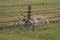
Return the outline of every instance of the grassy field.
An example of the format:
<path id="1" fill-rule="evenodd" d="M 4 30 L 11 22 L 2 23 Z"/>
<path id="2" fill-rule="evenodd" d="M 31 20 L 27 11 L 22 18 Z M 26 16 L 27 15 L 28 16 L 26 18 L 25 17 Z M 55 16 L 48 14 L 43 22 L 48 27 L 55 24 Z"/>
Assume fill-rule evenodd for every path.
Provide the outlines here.
<path id="1" fill-rule="evenodd" d="M 46 3 L 50 5 L 37 5 L 38 6 L 34 5 L 36 6 L 32 5 L 32 9 L 43 9 L 56 8 L 60 8 L 60 4 L 52 4 L 55 3 L 60 3 L 60 0 L 36 0 L 38 1 L 34 0 L 0 0 L 0 5 L 15 5 L 19 4 L 17 5 L 24 4 L 40 4 L 45 3 L 46 4 Z M 15 13 L 10 13 L 0 14 L 0 21 L 9 20 L 16 20 L 17 16 L 16 18 L 17 14 L 23 14 L 28 12 L 17 12 Z M 27 6 L 16 6 L 14 7 L 0 7 L 0 12 L 8 11 L 21 10 L 29 10 L 27 8 L 29 7 Z M 45 17 L 51 17 L 56 16 L 60 16 L 60 13 L 60 12 L 55 13 L 45 14 Z M 42 11 L 44 10 L 39 10 L 41 11 L 32 11 L 32 13 L 44 12 L 48 10 Z M 36 16 L 38 18 L 42 15 L 40 14 L 38 15 L 34 15 L 31 17 L 35 17 Z M 56 20 L 54 19 L 59 20 L 60 20 L 60 17 L 59 18 L 55 19 L 57 18 L 53 19 L 51 20 Z M 14 17 L 11 17 L 12 16 Z"/>
<path id="2" fill-rule="evenodd" d="M 38 1 L 34 0 L 22 0 L 24 1 L 20 0 L 0 0 L 0 5 L 12 5 L 19 4 L 17 5 L 24 4 L 37 4 L 46 3 L 51 4 L 49 3 L 60 3 L 60 0 L 36 0 Z M 10 11 L 19 10 L 28 10 L 27 7 L 28 6 L 17 6 L 13 7 L 2 7 L 0 8 L 0 12 L 6 11 Z M 53 4 L 54 5 L 44 5 L 32 6 L 32 9 L 43 9 L 56 8 L 60 8 L 60 5 L 58 4 L 57 5 Z M 11 14 L 11 13 L 7 15 L 13 15 L 24 13 L 25 13 L 25 12 L 15 12 L 17 13 L 13 13 Z M 40 11 L 33 11 L 33 13 L 36 12 L 42 12 Z M 1 13 L 0 15 L 2 15 Z M 5 16 L 7 16 L 6 14 Z M 26 12 L 26 13 L 27 13 L 28 12 Z"/>
<path id="3" fill-rule="evenodd" d="M 7 29 L 9 28 L 4 29 L 6 28 L 0 30 L 0 40 L 60 40 L 60 22 L 58 23 L 53 23 L 49 24 L 49 25 L 48 29 L 44 29 L 44 28 L 40 26 L 41 27 L 36 27 L 34 33 L 32 30 L 28 30 L 28 31 L 24 29 L 22 30 L 18 28 L 14 29 L 13 28 Z M 17 4 L 15 5 L 19 4 L 18 5 L 22 4 L 37 4 L 46 3 L 50 4 L 51 3 L 60 3 L 60 0 L 0 0 L 0 5 L 13 5 Z M 17 17 L 16 16 L 18 14 L 22 14 L 23 13 L 23 14 L 28 12 L 15 12 L 17 13 L 10 13 L 6 14 L 8 13 L 2 14 L 0 14 L 0 22 L 2 22 L 6 20 L 16 20 Z M 27 8 L 29 7 L 25 6 L 16 6 L 14 7 L 0 7 L 0 12 L 8 11 L 21 10 L 29 10 Z M 43 9 L 56 8 L 60 8 L 60 4 L 55 4 L 57 5 L 53 4 L 51 5 L 40 5 L 36 6 L 36 5 L 35 6 L 33 5 L 32 8 L 33 9 Z M 54 13 L 46 14 L 45 17 L 51 17 L 56 16 L 60 16 L 60 13 L 59 11 L 58 13 Z M 15 23 L 0 23 L 0 25 L 3 24 L 13 25 Z M 57 18 L 48 19 L 53 21 L 54 20 L 60 20 L 60 17 L 58 18 Z M 40 11 L 32 11 L 32 13 L 42 12 L 46 12 L 42 10 Z M 36 16 L 37 17 L 39 18 L 41 15 L 42 14 L 38 15 L 33 15 L 32 17 Z M 10 16 L 14 16 L 15 17 L 12 17 Z"/>
<path id="4" fill-rule="evenodd" d="M 60 23 L 55 23 L 53 24 L 49 24 L 49 27 L 46 29 L 40 26 L 41 27 L 36 27 L 34 33 L 32 30 L 28 30 L 28 31 L 24 29 L 24 30 L 18 28 L 14 29 L 13 28 L 7 29 L 8 28 L 0 30 L 0 40 L 60 40 Z"/>

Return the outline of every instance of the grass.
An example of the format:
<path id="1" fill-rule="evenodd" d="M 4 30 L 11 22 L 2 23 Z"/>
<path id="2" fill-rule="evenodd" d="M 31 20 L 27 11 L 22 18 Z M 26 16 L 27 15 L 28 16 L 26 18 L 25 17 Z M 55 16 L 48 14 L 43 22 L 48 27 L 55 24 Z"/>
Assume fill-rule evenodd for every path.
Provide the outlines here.
<path id="1" fill-rule="evenodd" d="M 11 4 L 40 4 L 40 3 L 60 3 L 60 0 L 38 0 L 36 1 L 36 0 L 24 0 L 22 1 L 22 0 L 0 0 L 0 5 L 11 5 Z M 13 10 L 28 10 L 27 8 L 29 8 L 27 6 L 16 6 L 16 7 L 2 7 L 0 8 L 0 12 L 3 12 L 3 11 L 13 11 Z M 56 5 L 54 4 L 54 5 L 38 5 L 38 6 L 32 6 L 32 9 L 48 9 L 48 8 L 60 8 L 60 5 Z M 10 16 L 13 15 L 14 16 L 15 14 L 17 15 L 17 14 L 20 14 L 25 12 L 16 12 L 16 13 L 12 13 L 11 15 L 8 14 L 8 16 Z M 41 11 L 34 11 L 32 13 L 35 13 L 35 12 L 41 12 Z M 5 16 L 7 16 L 6 14 Z M 43 12 L 43 11 L 42 11 Z M 27 12 L 26 12 L 27 13 Z M 1 14 L 0 15 L 1 15 Z"/>
<path id="2" fill-rule="evenodd" d="M 5 5 L 18 4 L 37 4 L 46 3 L 60 3 L 60 0 L 36 0 L 38 1 L 34 0 L 0 0 L 0 5 Z M 29 7 L 27 6 L 17 6 L 15 7 L 0 7 L 0 12 L 8 11 L 21 10 L 29 10 L 27 8 Z M 32 9 L 43 9 L 56 8 L 60 8 L 60 5 L 58 4 L 57 5 L 55 4 L 54 5 L 52 4 L 50 5 L 41 5 L 35 6 L 37 5 L 34 6 L 32 5 Z M 0 14 L 0 18 L 3 18 L 4 18 L 3 21 L 7 15 L 7 17 L 15 16 L 14 17 L 18 14 L 23 14 L 28 12 L 17 12 L 15 13 L 10 13 L 6 14 L 8 13 L 4 14 Z M 60 12 L 59 12 L 55 14 L 54 13 L 50 14 L 47 14 L 45 15 L 46 17 L 51 16 L 59 16 L 60 14 Z M 32 13 L 43 12 L 45 12 L 43 10 L 41 11 L 32 11 Z M 37 17 L 40 17 L 40 15 L 38 16 L 37 14 Z M 8 19 L 10 18 L 7 19 L 11 20 L 9 19 L 14 19 L 12 18 Z M 33 16 L 32 15 L 32 17 L 33 17 Z M 3 19 L 0 19 L 1 20 Z"/>
<path id="3" fill-rule="evenodd" d="M 11 28 L 10 29 L 6 28 L 0 30 L 0 40 L 60 40 L 60 22 L 58 23 L 53 23 L 49 24 L 49 25 L 48 29 L 44 29 L 44 28 L 40 26 L 35 28 L 35 29 L 34 33 L 32 30 L 28 30 L 28 31 L 24 29 L 23 30 L 18 28 L 15 29 Z M 60 0 L 0 0 L 0 5 L 5 5 L 18 4 L 34 4 L 47 3 L 60 3 Z M 1 16 L 0 21 L 11 20 L 16 20 L 16 17 L 14 18 L 15 17 L 11 18 L 6 18 L 11 16 L 16 16 L 18 14 L 24 13 L 23 14 L 28 12 L 15 12 L 17 13 L 12 13 L 6 14 L 8 13 L 4 14 L 0 14 L 0 18 Z M 0 12 L 7 11 L 20 10 L 29 10 L 27 8 L 29 7 L 25 6 L 17 6 L 15 7 L 0 7 Z M 42 9 L 55 8 L 60 8 L 60 5 L 40 5 L 38 6 L 32 6 L 32 9 Z M 60 15 L 60 11 L 59 13 L 54 13 L 45 15 L 46 17 L 51 16 L 59 16 Z M 1 25 L 5 24 L 12 25 L 15 23 L 0 23 L 0 25 L 3 24 Z M 34 11 L 31 13 L 43 12 L 45 11 Z M 53 20 L 60 20 L 60 18 L 53 18 L 55 19 L 50 19 Z M 6 15 L 8 17 L 5 18 Z M 38 17 L 37 15 L 36 17 Z M 35 15 L 34 14 L 34 16 L 35 16 Z M 39 16 L 40 16 L 40 15 L 39 14 Z M 32 17 L 33 17 L 33 16 L 32 15 Z"/>
<path id="4" fill-rule="evenodd" d="M 4 29 L 0 30 L 0 40 L 60 40 L 60 23 L 55 23 L 53 24 L 49 24 L 49 25 L 48 29 L 44 29 L 44 28 L 40 26 L 41 27 L 36 27 L 34 32 L 30 30 L 26 31 L 28 30 L 22 30 L 18 28 L 14 29 Z"/>
<path id="5" fill-rule="evenodd" d="M 60 0 L 36 0 L 38 1 L 34 0 L 22 0 L 24 1 L 20 0 L 0 0 L 0 3 L 11 3 L 9 4 L 13 3 L 17 4 L 21 4 L 24 3 L 22 4 L 27 3 L 55 3 L 60 2 Z"/>

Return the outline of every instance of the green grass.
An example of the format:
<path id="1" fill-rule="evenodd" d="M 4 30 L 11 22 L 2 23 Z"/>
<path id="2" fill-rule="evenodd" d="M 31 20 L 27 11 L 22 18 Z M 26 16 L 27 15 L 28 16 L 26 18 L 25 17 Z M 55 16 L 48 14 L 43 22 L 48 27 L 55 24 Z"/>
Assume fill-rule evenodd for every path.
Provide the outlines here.
<path id="1" fill-rule="evenodd" d="M 18 4 L 36 4 L 47 3 L 60 3 L 60 0 L 36 0 L 38 1 L 34 0 L 0 0 L 0 5 L 6 5 L 15 4 L 13 5 Z M 8 11 L 21 10 L 29 10 L 27 8 L 29 7 L 27 6 L 16 6 L 14 7 L 0 7 L 0 12 Z M 53 4 L 55 5 L 41 5 L 35 6 L 37 5 L 34 6 L 32 5 L 32 9 L 43 9 L 56 8 L 60 8 L 60 5 L 59 4 L 57 5 Z M 1 19 L 2 18 L 6 16 L 8 16 L 6 17 L 10 16 L 8 17 L 15 16 L 18 14 L 23 14 L 28 12 L 17 12 L 15 13 L 10 13 L 6 14 L 8 13 L 4 14 L 0 14 Z M 32 11 L 32 13 L 43 12 L 45 11 L 42 10 L 40 11 Z M 51 14 L 47 14 L 53 16 L 54 14 L 56 16 L 53 12 L 52 15 Z M 57 14 L 58 15 L 59 14 L 60 16 L 59 12 L 60 13 L 59 11 Z"/>
<path id="2" fill-rule="evenodd" d="M 21 29 L 17 28 L 16 29 L 11 28 L 11 29 L 5 28 L 0 30 L 0 40 L 60 40 L 60 23 L 53 23 L 53 24 L 49 24 L 49 26 L 48 29 L 44 29 L 43 27 L 40 26 L 40 27 L 36 27 L 34 32 L 32 30 L 28 30 L 28 31 L 24 29 L 22 30 Z M 60 0 L 0 0 L 0 5 L 10 5 L 10 4 L 40 4 L 40 3 L 60 3 Z M 0 12 L 3 12 L 3 11 L 13 11 L 13 10 L 27 10 L 28 7 L 27 6 L 16 6 L 16 7 L 0 7 Z M 48 8 L 60 8 L 60 5 L 39 5 L 39 6 L 32 6 L 32 9 L 48 9 Z M 9 14 L 0 14 L 0 17 L 2 17 L 3 18 L 3 16 L 16 16 L 17 14 L 23 13 L 23 14 L 28 12 L 16 12 L 16 13 L 9 13 Z M 0 26 L 2 24 L 14 25 L 12 23 L 0 23 Z M 41 11 L 33 11 L 32 13 L 41 12 Z M 48 14 L 49 15 L 53 16 L 54 15 Z M 57 13 L 57 16 L 58 14 L 60 15 L 59 13 L 60 13 L 60 12 L 59 13 Z M 0 19 L 1 20 L 3 21 L 2 19 Z M 56 16 L 56 15 L 54 14 Z M 42 11 L 43 12 L 43 11 Z M 10 19 L 9 19 L 10 20 Z"/>
<path id="3" fill-rule="evenodd" d="M 55 23 L 53 24 L 49 24 L 49 25 L 48 29 L 44 29 L 44 28 L 40 26 L 41 27 L 36 27 L 34 33 L 32 30 L 28 30 L 28 31 L 24 29 L 25 30 L 18 29 L 20 28 L 12 29 L 14 28 L 10 29 L 6 29 L 8 28 L 0 30 L 0 40 L 60 40 L 60 23 Z"/>
<path id="4" fill-rule="evenodd" d="M 56 3 L 60 2 L 60 0 L 36 0 L 38 1 L 34 0 L 0 0 L 0 3 L 3 3 L 1 4 L 6 3 L 11 3 L 9 4 L 13 3 L 17 4 L 21 4 L 24 3 L 22 4 L 27 3 L 25 4 L 30 3 Z"/>
<path id="5" fill-rule="evenodd" d="M 60 3 L 60 0 L 37 0 L 37 1 L 36 0 L 0 0 L 0 4 L 10 5 L 9 4 L 30 4 L 31 3 L 31 4 L 40 4 L 40 3 Z M 5 7 L 5 8 L 0 8 L 0 11 L 8 11 L 8 10 L 11 10 L 12 11 L 13 10 L 27 9 L 27 7 L 24 7 L 24 6 L 19 6 L 19 7 L 17 6 L 17 7 Z M 60 7 L 60 5 L 40 5 L 40 6 L 34 6 L 32 7 L 34 9 L 34 8 L 42 9 L 42 8 L 45 8 L 46 9 L 46 8 L 59 8 Z M 5 3 L 6 3 L 6 4 Z"/>
<path id="6" fill-rule="evenodd" d="M 60 0 L 36 0 L 38 1 L 34 0 L 0 0 L 0 5 L 4 5 L 17 4 L 34 4 L 47 3 L 60 3 Z M 17 6 L 15 7 L 2 7 L 0 8 L 0 12 L 6 11 L 10 11 L 19 10 L 29 10 L 27 8 L 29 7 L 27 6 Z M 54 5 L 56 4 L 52 5 L 42 5 L 36 6 L 32 6 L 32 9 L 42 9 L 55 8 L 60 8 L 60 5 Z M 16 14 L 20 14 L 21 12 L 17 12 Z M 33 11 L 36 12 L 41 12 L 39 11 Z M 12 15 L 14 14 L 13 12 Z M 22 12 L 22 13 L 23 13 L 24 12 Z M 27 12 L 26 11 L 26 13 L 27 13 Z M 5 14 L 5 16 L 6 16 L 6 15 Z"/>

